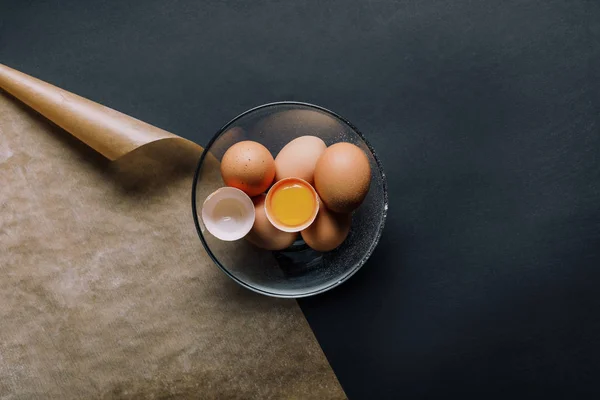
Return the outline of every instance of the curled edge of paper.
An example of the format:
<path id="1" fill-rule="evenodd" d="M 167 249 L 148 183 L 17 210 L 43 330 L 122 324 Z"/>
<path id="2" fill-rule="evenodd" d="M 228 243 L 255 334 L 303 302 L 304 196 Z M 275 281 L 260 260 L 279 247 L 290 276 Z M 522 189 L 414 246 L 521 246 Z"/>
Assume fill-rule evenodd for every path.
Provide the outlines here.
<path id="1" fill-rule="evenodd" d="M 23 73 L 4 65 L 0 63 L 0 88 L 4 90 L 80 140 L 110 160 L 114 161 L 131 152 L 150 143 L 166 140 L 178 141 L 187 146 L 192 145 L 202 151 L 200 146 L 181 137 L 110 108 Z"/>

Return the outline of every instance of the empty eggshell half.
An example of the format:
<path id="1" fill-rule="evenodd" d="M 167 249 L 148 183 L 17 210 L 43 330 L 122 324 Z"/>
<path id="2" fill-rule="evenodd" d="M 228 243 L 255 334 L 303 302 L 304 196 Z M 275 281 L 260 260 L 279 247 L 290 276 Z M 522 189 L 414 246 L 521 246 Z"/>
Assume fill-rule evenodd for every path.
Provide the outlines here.
<path id="1" fill-rule="evenodd" d="M 255 217 L 255 209 L 251 199 L 241 190 L 231 187 L 224 187 L 217 190 L 207 197 L 203 205 L 201 213 L 203 222 L 206 228 L 212 235 L 221 240 L 226 241 L 233 241 L 243 238 L 251 229 L 254 223 Z"/>

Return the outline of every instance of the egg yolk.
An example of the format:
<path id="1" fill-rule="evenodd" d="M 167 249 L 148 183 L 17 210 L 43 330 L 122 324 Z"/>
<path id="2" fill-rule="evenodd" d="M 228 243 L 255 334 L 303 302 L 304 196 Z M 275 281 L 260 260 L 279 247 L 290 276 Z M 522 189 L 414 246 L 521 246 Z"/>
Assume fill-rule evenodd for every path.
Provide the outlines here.
<path id="1" fill-rule="evenodd" d="M 301 225 L 310 220 L 314 213 L 316 206 L 316 200 L 314 194 L 305 184 L 298 182 L 290 182 L 289 184 L 276 188 L 270 199 L 270 209 L 273 216 L 281 223 L 288 226 L 296 226 Z"/>

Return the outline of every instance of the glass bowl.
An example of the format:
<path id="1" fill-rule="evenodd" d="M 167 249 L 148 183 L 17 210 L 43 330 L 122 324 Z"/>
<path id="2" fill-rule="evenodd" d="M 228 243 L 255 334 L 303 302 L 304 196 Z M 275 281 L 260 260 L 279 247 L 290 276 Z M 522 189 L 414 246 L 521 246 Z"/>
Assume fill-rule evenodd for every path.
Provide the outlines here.
<path id="1" fill-rule="evenodd" d="M 386 180 L 382 166 L 374 151 L 362 134 L 349 122 L 335 113 L 318 106 L 297 102 L 279 102 L 259 106 L 243 113 L 224 126 L 207 145 L 199 161 L 194 178 L 192 190 L 192 202 L 193 216 L 199 237 L 208 254 L 219 268 L 241 285 L 256 292 L 274 297 L 295 298 L 310 296 L 324 292 L 343 283 L 363 266 L 377 245 L 384 226 L 388 205 Z M 259 249 L 244 239 L 233 242 L 223 242 L 212 236 L 205 228 L 199 215 L 203 203 L 207 196 L 224 185 L 220 172 L 220 161 L 228 148 L 239 141 L 248 140 L 256 141 L 267 147 L 274 156 L 291 140 L 304 135 L 319 136 L 328 146 L 337 142 L 350 142 L 360 147 L 368 157 L 371 167 L 372 178 L 369 192 L 361 206 L 353 214 L 350 233 L 342 245 L 333 251 L 322 253 L 309 248 L 300 237 L 292 246 L 281 251 L 271 251 Z"/>

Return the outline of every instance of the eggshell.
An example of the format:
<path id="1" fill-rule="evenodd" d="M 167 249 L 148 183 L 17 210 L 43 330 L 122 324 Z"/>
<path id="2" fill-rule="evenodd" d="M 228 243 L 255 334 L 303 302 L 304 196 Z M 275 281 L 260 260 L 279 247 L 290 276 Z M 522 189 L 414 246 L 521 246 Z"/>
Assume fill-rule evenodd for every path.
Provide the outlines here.
<path id="1" fill-rule="evenodd" d="M 226 185 L 240 189 L 250 196 L 255 196 L 264 192 L 268 189 L 273 181 L 275 174 L 275 165 L 274 160 L 268 149 L 259 143 L 252 141 L 243 141 L 235 144 L 228 149 L 222 157 L 220 169 L 223 180 Z"/>
<path id="2" fill-rule="evenodd" d="M 228 241 L 232 241 L 240 239 L 246 235 L 253 227 L 255 219 L 255 211 L 252 200 L 242 191 L 236 188 L 228 187 L 224 187 L 217 190 L 208 196 L 203 204 L 201 215 L 203 223 L 206 228 L 212 235 L 221 240 Z"/>
<path id="3" fill-rule="evenodd" d="M 301 232 L 302 237 L 309 247 L 315 250 L 324 252 L 333 250 L 343 243 L 349 233 L 351 225 L 351 214 L 340 214 L 334 213 L 322 206 L 315 220 L 308 228 Z"/>
<path id="4" fill-rule="evenodd" d="M 368 158 L 359 147 L 350 143 L 340 142 L 328 147 L 323 153 L 317 162 L 314 174 L 315 187 L 321 199 L 330 210 L 340 213 L 349 213 L 360 205 L 369 191 L 371 176 L 371 170 Z"/>
<path id="5" fill-rule="evenodd" d="M 309 226 L 315 219 L 319 209 L 320 205 L 319 197 L 315 189 L 309 183 L 298 178 L 286 178 L 275 183 L 269 190 L 266 196 L 266 204 L 265 211 L 267 217 L 272 224 L 280 230 L 287 232 L 299 232 Z M 273 213 L 271 207 L 272 205 L 271 200 L 275 193 L 282 187 L 290 185 L 295 185 L 300 184 L 310 191 L 312 196 L 314 196 L 314 206 L 312 216 L 304 224 L 295 226 L 287 226 L 277 222 L 277 218 Z M 294 207 L 298 207 L 297 203 Z"/>
<path id="6" fill-rule="evenodd" d="M 283 147 L 275 159 L 275 180 L 278 181 L 285 178 L 294 177 L 302 179 L 313 185 L 313 181 L 314 171 L 317 161 L 327 147 L 323 140 L 314 136 L 302 136 L 293 140 Z"/>
<path id="7" fill-rule="evenodd" d="M 268 250 L 281 250 L 291 246 L 296 239 L 298 235 L 297 233 L 284 232 L 274 227 L 268 219 L 266 215 L 264 206 L 266 197 L 265 195 L 259 195 L 253 199 L 255 210 L 255 218 L 254 223 L 250 232 L 246 237 L 248 241 L 258 247 Z"/>

